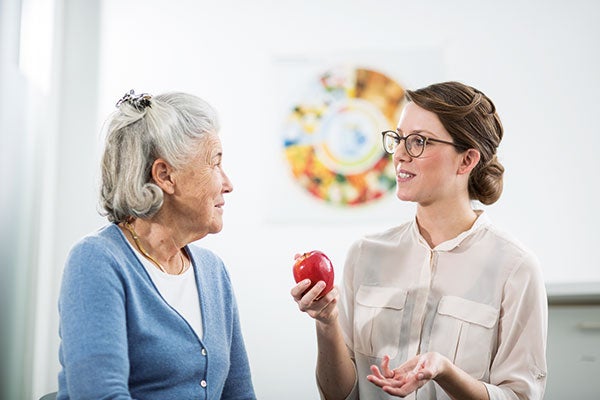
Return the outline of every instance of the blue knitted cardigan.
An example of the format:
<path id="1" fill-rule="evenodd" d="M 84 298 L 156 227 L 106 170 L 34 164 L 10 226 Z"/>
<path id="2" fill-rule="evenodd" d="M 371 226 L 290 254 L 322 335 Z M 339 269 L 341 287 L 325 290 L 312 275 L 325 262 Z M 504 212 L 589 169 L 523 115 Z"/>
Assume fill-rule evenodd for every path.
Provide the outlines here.
<path id="1" fill-rule="evenodd" d="M 128 244 L 118 225 L 110 224 L 93 234 L 84 238 L 73 247 L 66 262 L 59 299 L 60 329 L 61 340 L 59 354 L 62 369 L 59 374 L 59 389 L 57 399 L 212 399 L 255 399 L 247 356 L 240 328 L 237 307 L 230 280 L 222 260 L 208 250 L 188 245 L 186 249 L 191 258 L 197 284 L 202 315 L 203 338 L 199 339 L 185 319 L 162 298 L 147 272 Z"/>

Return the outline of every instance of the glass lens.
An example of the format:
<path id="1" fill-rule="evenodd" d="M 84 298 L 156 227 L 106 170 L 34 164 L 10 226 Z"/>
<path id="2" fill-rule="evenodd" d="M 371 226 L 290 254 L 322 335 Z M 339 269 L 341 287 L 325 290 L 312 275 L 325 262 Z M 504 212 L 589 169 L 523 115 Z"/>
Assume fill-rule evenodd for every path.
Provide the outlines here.
<path id="1" fill-rule="evenodd" d="M 398 144 L 398 139 L 394 136 L 393 132 L 385 132 L 383 136 L 383 142 L 384 150 L 389 153 L 392 154 L 394 153 L 396 148 Z"/>
<path id="2" fill-rule="evenodd" d="M 406 145 L 408 153 L 413 157 L 419 157 L 423 152 L 425 147 L 426 139 L 422 136 L 418 134 L 411 134 L 406 137 Z"/>

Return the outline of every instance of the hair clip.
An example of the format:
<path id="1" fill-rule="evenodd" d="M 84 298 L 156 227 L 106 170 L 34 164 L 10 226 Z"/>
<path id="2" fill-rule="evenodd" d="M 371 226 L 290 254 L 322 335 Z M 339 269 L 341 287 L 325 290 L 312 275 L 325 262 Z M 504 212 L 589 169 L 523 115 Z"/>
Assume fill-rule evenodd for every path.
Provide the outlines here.
<path id="1" fill-rule="evenodd" d="M 123 103 L 127 103 L 139 111 L 143 111 L 147 107 L 151 107 L 151 101 L 152 96 L 148 93 L 144 93 L 136 95 L 133 89 L 132 89 L 127 93 L 115 104 L 118 109 Z"/>

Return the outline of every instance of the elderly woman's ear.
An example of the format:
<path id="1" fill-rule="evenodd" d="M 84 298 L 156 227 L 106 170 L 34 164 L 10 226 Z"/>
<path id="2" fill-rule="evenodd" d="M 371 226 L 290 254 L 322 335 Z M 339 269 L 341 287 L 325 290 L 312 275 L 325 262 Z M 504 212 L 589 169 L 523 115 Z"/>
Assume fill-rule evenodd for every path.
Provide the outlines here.
<path id="1" fill-rule="evenodd" d="M 153 163 L 151 172 L 153 181 L 162 189 L 164 193 L 173 194 L 175 190 L 174 186 L 175 182 L 173 175 L 173 167 L 167 162 L 161 158 L 157 158 Z"/>

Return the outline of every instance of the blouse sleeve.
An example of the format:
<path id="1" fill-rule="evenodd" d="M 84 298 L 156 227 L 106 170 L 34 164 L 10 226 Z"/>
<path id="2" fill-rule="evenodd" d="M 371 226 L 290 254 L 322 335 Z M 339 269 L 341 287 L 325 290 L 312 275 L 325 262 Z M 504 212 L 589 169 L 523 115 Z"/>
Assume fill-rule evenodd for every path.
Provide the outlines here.
<path id="1" fill-rule="evenodd" d="M 123 400 L 131 398 L 128 388 L 129 367 L 125 311 L 125 296 L 124 289 L 117 271 L 110 265 L 115 262 L 100 245 L 84 241 L 74 247 L 68 258 L 64 271 L 59 302 L 61 344 L 60 349 L 60 360 L 63 367 L 63 377 L 70 399 L 78 399 L 107 398 Z"/>
<path id="2" fill-rule="evenodd" d="M 352 390 L 345 400 L 355 400 L 359 398 L 358 389 L 358 373 L 355 362 L 353 333 L 354 317 L 354 309 L 355 287 L 354 283 L 355 271 L 355 265 L 360 253 L 360 241 L 356 241 L 350 248 L 346 258 L 343 274 L 343 280 L 342 287 L 340 291 L 339 312 L 339 319 L 344 339 L 350 355 L 354 364 L 356 378 Z M 319 392 L 322 400 L 324 397 L 319 385 Z"/>
<path id="3" fill-rule="evenodd" d="M 547 298 L 545 288 L 538 263 L 534 256 L 528 254 L 512 272 L 505 283 L 499 326 L 499 338 L 498 349 L 490 369 L 490 383 L 486 385 L 491 400 L 510 399 L 525 399 L 535 400 L 543 398 L 546 381 L 547 368 L 546 362 L 547 318 Z"/>
<path id="4" fill-rule="evenodd" d="M 354 304 L 355 290 L 354 286 L 355 264 L 360 252 L 360 242 L 355 242 L 350 248 L 347 255 L 344 268 L 342 287 L 340 291 L 339 310 L 339 319 L 345 342 L 350 352 L 352 358 L 354 358 L 353 328 L 354 322 Z"/>

